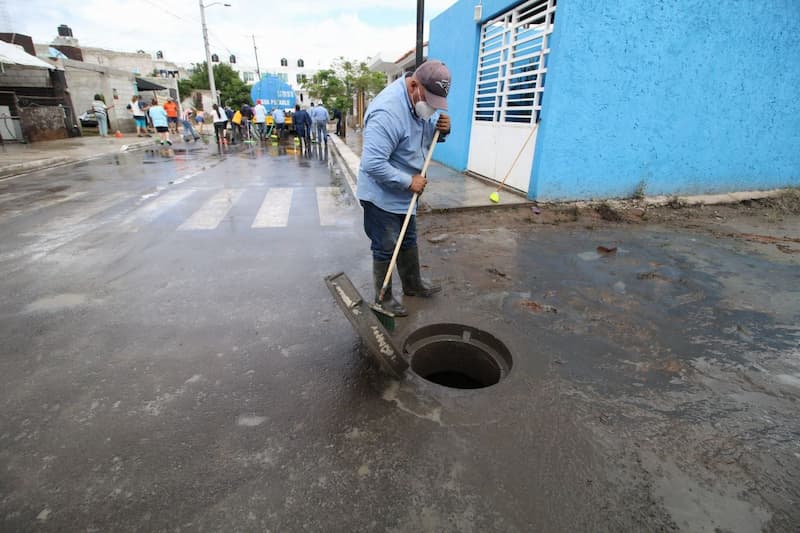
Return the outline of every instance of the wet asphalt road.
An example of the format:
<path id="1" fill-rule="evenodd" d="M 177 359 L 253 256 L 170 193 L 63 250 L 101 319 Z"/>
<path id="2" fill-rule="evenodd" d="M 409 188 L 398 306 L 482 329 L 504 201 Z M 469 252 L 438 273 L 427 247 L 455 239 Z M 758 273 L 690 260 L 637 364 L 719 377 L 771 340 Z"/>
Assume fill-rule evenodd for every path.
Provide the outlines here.
<path id="1" fill-rule="evenodd" d="M 358 209 L 339 170 L 323 152 L 304 157 L 291 148 L 253 147 L 220 158 L 191 144 L 189 153 L 136 152 L 0 182 L 0 530 L 181 531 L 715 531 L 790 531 L 798 521 L 800 363 L 797 358 L 799 306 L 797 265 L 697 235 L 657 229 L 511 228 L 496 213 L 421 219 L 422 236 L 450 233 L 439 245 L 422 240 L 424 269 L 445 285 L 436 299 L 408 302 L 413 317 L 398 324 L 397 339 L 419 326 L 446 320 L 481 326 L 505 341 L 515 357 L 511 375 L 497 386 L 477 391 L 445 390 L 410 373 L 402 383 L 386 379 L 360 352 L 359 341 L 321 281 L 324 276 L 343 269 L 366 295 L 371 267 Z M 598 243 L 620 245 L 608 258 L 594 251 Z"/>
<path id="2" fill-rule="evenodd" d="M 327 445 L 335 422 L 347 426 L 335 413 L 357 414 L 340 385 L 360 369 L 350 326 L 331 322 L 332 303 L 321 279 L 334 268 L 365 272 L 363 236 L 359 233 L 360 213 L 338 172 L 331 169 L 325 152 L 305 157 L 283 147 L 249 148 L 221 159 L 191 144 L 187 153 L 179 150 L 174 156 L 152 151 L 121 155 L 0 183 L 1 266 L 2 270 L 0 464 L 0 529 L 157 529 L 191 524 L 213 524 L 252 529 L 258 525 L 300 523 L 302 517 L 281 511 L 292 493 L 305 491 L 281 465 L 314 466 L 316 453 L 306 447 Z M 304 508 L 310 503 L 295 495 L 295 504 Z"/>

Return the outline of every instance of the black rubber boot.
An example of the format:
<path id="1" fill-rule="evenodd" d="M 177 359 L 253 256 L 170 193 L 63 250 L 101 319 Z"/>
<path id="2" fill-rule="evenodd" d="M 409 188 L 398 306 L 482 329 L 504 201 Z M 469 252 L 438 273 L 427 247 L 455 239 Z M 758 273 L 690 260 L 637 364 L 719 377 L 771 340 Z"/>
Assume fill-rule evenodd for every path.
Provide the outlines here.
<path id="1" fill-rule="evenodd" d="M 378 300 L 383 283 L 390 261 L 379 261 L 373 260 L 373 274 L 375 290 L 375 303 L 379 305 L 387 315 L 394 317 L 403 317 L 408 316 L 408 312 L 405 307 L 394 299 L 392 293 L 392 281 L 389 282 L 382 301 Z"/>
<path id="2" fill-rule="evenodd" d="M 403 293 L 408 296 L 414 296 L 429 297 L 436 293 L 441 291 L 441 286 L 430 283 L 421 277 L 420 271 L 418 247 L 403 249 L 398 253 L 397 264 L 398 272 L 402 282 L 403 289 Z"/>

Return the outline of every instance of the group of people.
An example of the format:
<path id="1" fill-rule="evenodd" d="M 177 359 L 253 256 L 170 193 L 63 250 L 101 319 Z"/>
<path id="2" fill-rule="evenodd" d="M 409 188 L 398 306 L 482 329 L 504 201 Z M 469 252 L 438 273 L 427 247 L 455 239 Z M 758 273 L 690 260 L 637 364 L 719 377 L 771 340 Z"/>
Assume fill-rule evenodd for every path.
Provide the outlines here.
<path id="1" fill-rule="evenodd" d="M 127 107 L 131 113 L 136 124 L 137 136 L 141 137 L 150 136 L 148 129 L 148 121 L 158 135 L 160 144 L 172 145 L 170 134 L 179 135 L 179 122 L 182 126 L 184 140 L 191 138 L 195 141 L 199 140 L 200 136 L 194 129 L 192 123 L 198 115 L 193 108 L 188 107 L 181 111 L 179 105 L 175 99 L 170 97 L 161 105 L 155 97 L 147 104 L 139 95 L 134 95 Z M 203 120 L 201 119 L 197 122 L 202 125 Z"/>
<path id="2" fill-rule="evenodd" d="M 137 94 L 132 97 L 127 107 L 136 123 L 136 137 L 149 137 L 148 122 L 157 133 L 161 144 L 172 145 L 170 134 L 179 135 L 178 126 L 179 122 L 183 128 L 183 140 L 193 139 L 196 141 L 201 138 L 192 125 L 195 120 L 202 125 L 203 119 L 196 120 L 198 115 L 193 108 L 188 107 L 182 111 L 174 98 L 168 98 L 162 105 L 157 98 L 153 98 L 148 105 L 141 97 Z"/>
<path id="3" fill-rule="evenodd" d="M 327 110 L 320 102 L 317 106 L 312 102 L 308 110 L 302 109 L 299 104 L 295 104 L 295 109 L 289 116 L 280 108 L 274 108 L 268 112 L 262 101 L 258 99 L 254 107 L 244 102 L 237 110 L 231 107 L 214 104 L 211 115 L 217 143 L 226 143 L 229 137 L 232 144 L 242 141 L 254 139 L 266 140 L 270 135 L 280 139 L 285 137 L 288 133 L 287 118 L 291 117 L 292 125 L 300 143 L 310 144 L 312 142 L 327 143 L 327 124 L 331 119 Z M 272 130 L 267 127 L 267 116 L 272 117 Z"/>
<path id="4" fill-rule="evenodd" d="M 169 97 L 161 104 L 155 96 L 148 104 L 140 95 L 134 95 L 127 107 L 135 122 L 138 137 L 151 137 L 151 127 L 158 136 L 158 142 L 163 145 L 172 145 L 171 135 L 179 135 L 181 125 L 184 140 L 199 140 L 204 132 L 205 115 L 190 107 L 182 108 L 174 98 Z M 273 135 L 280 139 L 288 135 L 287 116 L 282 108 L 273 108 L 269 112 L 260 99 L 252 106 L 244 102 L 238 109 L 214 104 L 210 115 L 217 143 L 235 143 L 256 138 L 264 140 Z M 329 112 L 321 102 L 316 105 L 312 101 L 307 111 L 298 104 L 290 115 L 293 127 L 300 143 L 308 146 L 312 143 L 327 144 L 327 124 L 332 120 Z M 92 109 L 97 119 L 100 136 L 108 136 L 108 111 L 115 106 L 106 106 L 100 95 L 95 95 Z M 272 129 L 268 128 L 268 116 L 272 117 Z M 341 114 L 335 111 L 334 116 L 341 122 Z M 198 125 L 199 133 L 195 130 L 194 125 Z M 337 122 L 337 133 L 340 126 Z"/>

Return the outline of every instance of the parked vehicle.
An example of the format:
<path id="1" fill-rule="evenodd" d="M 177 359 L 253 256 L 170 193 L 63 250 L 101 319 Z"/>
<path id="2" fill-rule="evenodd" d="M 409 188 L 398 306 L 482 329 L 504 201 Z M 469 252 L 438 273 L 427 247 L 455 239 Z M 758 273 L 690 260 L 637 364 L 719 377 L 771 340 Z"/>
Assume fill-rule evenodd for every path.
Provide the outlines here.
<path id="1" fill-rule="evenodd" d="M 86 111 L 81 116 L 80 114 L 79 119 L 81 127 L 98 127 L 97 119 L 94 112 L 90 111 Z"/>

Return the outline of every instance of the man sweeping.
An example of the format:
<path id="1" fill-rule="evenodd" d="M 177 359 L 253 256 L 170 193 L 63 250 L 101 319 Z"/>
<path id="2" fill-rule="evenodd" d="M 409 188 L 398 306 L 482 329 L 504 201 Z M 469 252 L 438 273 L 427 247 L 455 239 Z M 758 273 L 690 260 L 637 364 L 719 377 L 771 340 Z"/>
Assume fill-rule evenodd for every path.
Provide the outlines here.
<path id="1" fill-rule="evenodd" d="M 393 297 L 390 282 L 381 301 L 380 293 L 405 216 L 414 193 L 422 193 L 428 181 L 420 173 L 436 130 L 440 131 L 439 142 L 443 142 L 450 131 L 450 118 L 437 110 L 446 111 L 451 78 L 450 72 L 441 61 L 429 60 L 421 65 L 415 72 L 395 81 L 378 94 L 369 106 L 364 121 L 362 153 L 358 176 L 357 194 L 364 211 L 364 229 L 371 242 L 373 261 L 373 275 L 376 294 L 375 303 L 389 316 L 408 316 L 407 309 Z M 397 269 L 401 280 L 404 295 L 428 297 L 440 291 L 441 287 L 429 283 L 421 278 L 416 234 L 415 217 L 412 215 L 397 258 Z"/>

